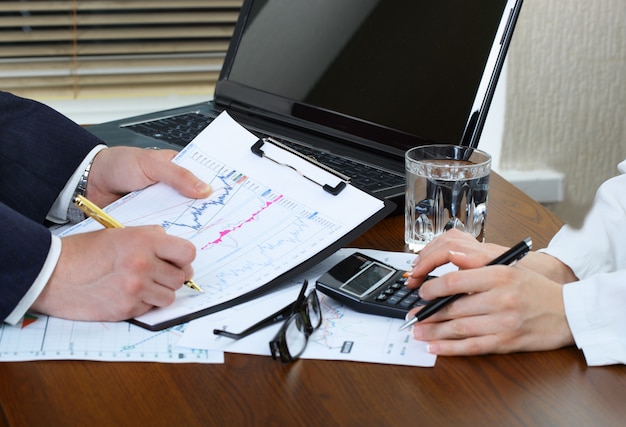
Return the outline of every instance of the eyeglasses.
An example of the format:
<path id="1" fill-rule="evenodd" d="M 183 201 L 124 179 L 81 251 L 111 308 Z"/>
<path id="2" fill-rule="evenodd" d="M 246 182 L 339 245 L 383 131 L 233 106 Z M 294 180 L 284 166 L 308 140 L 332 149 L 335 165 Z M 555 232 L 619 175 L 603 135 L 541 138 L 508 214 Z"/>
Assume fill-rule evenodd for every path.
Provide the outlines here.
<path id="1" fill-rule="evenodd" d="M 286 320 L 274 338 L 269 344 L 272 357 L 276 359 L 280 358 L 284 362 L 290 362 L 296 360 L 303 352 L 307 345 L 309 336 L 320 326 L 322 318 L 320 304 L 314 288 L 305 296 L 309 280 L 305 280 L 296 301 L 292 303 L 239 333 L 234 333 L 223 330 L 215 329 L 214 334 L 234 339 L 239 339 L 278 322 Z"/>

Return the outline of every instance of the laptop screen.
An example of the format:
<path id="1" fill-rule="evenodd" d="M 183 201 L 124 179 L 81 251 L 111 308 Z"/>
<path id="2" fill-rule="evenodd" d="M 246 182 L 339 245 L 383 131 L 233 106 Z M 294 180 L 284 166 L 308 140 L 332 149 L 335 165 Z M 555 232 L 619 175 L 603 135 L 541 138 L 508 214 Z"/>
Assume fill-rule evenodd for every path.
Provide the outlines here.
<path id="1" fill-rule="evenodd" d="M 482 106 L 484 93 L 478 93 L 483 79 L 489 80 L 493 71 L 487 68 L 494 43 L 499 50 L 498 28 L 504 28 L 507 0 L 458 0 L 436 1 L 414 0 L 259 0 L 245 4 L 226 61 L 215 96 L 217 102 L 249 108 L 261 114 L 325 133 L 334 133 L 339 137 L 394 147 L 402 152 L 413 146 L 432 142 L 461 143 L 469 120 Z"/>

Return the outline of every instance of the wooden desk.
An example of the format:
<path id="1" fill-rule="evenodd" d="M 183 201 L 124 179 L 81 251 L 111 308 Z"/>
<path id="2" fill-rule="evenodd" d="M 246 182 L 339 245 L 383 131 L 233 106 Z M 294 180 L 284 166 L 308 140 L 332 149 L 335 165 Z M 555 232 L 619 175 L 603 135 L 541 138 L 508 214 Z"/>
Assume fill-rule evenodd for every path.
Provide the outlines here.
<path id="1" fill-rule="evenodd" d="M 559 351 L 481 357 L 439 358 L 434 369 L 346 362 L 302 360 L 290 365 L 274 361 L 268 357 L 227 354 L 225 365 L 218 365 L 52 361 L 17 363 L 0 363 L 0 425 L 23 426 L 113 426 L 140 425 L 153 426 L 260 425 L 389 426 L 420 425 L 457 426 L 461 425 L 492 426 L 540 425 L 545 426 L 623 426 L 625 417 L 626 366 L 588 368 L 579 350 L 568 348 Z M 497 175 L 492 178 L 489 204 L 487 240 L 510 246 L 529 234 L 537 247 L 543 247 L 561 224 L 560 220 Z M 403 251 L 403 218 L 391 216 L 356 241 L 354 246 Z"/>

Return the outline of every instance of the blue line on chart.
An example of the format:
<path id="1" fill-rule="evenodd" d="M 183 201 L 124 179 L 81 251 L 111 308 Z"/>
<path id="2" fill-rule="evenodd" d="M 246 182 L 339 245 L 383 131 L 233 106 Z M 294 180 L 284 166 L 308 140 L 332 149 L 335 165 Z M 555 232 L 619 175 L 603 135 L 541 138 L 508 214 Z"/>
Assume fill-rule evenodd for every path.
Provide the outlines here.
<path id="1" fill-rule="evenodd" d="M 260 253 L 264 253 L 267 250 L 274 250 L 284 246 L 289 243 L 297 245 L 309 240 L 309 238 L 301 239 L 301 236 L 304 231 L 308 231 L 311 227 L 300 218 L 296 218 L 293 222 L 287 224 L 288 227 L 293 228 L 293 229 L 287 232 L 289 237 L 284 237 L 272 242 L 268 240 L 262 244 L 258 246 Z M 313 237 L 317 237 L 320 231 L 318 231 Z"/>
<path id="2" fill-rule="evenodd" d="M 153 340 L 159 338 L 165 334 L 176 332 L 183 332 L 184 325 L 179 325 L 174 327 L 166 329 L 165 330 L 153 333 L 146 338 L 136 343 L 127 345 L 121 347 L 120 351 L 124 351 L 135 350 L 139 346 L 145 343 Z M 129 324 L 129 328 L 137 327 Z"/>
<path id="3" fill-rule="evenodd" d="M 199 219 L 209 207 L 216 206 L 225 206 L 225 201 L 231 194 L 234 188 L 231 184 L 227 182 L 227 179 L 231 177 L 235 171 L 233 171 L 226 176 L 216 176 L 221 180 L 224 185 L 223 187 L 224 193 L 220 195 L 216 198 L 203 203 L 199 206 L 188 206 L 188 212 L 192 215 L 192 219 L 191 223 L 179 223 L 172 221 L 165 221 L 161 224 L 163 228 L 167 230 L 168 228 L 173 226 L 185 228 L 189 228 L 196 231 L 201 229 L 205 224 L 200 223 Z M 239 184 L 243 181 L 238 178 L 237 183 Z M 178 217 L 180 218 L 185 212 Z"/>

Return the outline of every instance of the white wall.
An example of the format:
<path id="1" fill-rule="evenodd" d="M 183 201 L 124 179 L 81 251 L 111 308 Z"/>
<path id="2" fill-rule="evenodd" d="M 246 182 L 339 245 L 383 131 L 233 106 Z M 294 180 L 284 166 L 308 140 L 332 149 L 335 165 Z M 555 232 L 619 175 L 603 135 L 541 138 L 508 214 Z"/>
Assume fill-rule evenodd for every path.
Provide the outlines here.
<path id="1" fill-rule="evenodd" d="M 549 169 L 562 173 L 564 177 L 564 201 L 550 206 L 560 217 L 574 225 L 580 224 L 592 201 L 599 183 L 617 174 L 616 164 L 626 158 L 626 0 L 525 0 L 508 57 L 508 68 L 505 124 L 500 163 L 500 169 L 526 171 L 526 175 L 532 175 L 534 170 Z"/>

